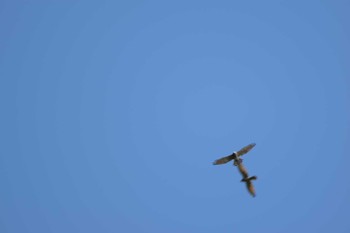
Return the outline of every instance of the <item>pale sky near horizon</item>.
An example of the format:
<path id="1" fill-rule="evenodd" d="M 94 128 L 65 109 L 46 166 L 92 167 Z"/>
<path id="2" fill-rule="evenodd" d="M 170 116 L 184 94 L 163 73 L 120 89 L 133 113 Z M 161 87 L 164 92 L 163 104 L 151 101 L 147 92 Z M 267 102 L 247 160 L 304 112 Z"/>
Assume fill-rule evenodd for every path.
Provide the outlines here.
<path id="1" fill-rule="evenodd" d="M 0 233 L 90 232 L 157 233 L 256 232 L 283 233 L 296 232 L 350 233 L 350 174 L 349 165 L 350 113 L 349 108 L 350 78 L 350 59 L 349 2 L 345 1 L 135 1 L 42 1 L 2 0 L 0 4 L 0 172 Z M 255 185 L 257 196 L 253 199 L 247 191 L 236 168 L 231 165 L 213 166 L 211 162 L 253 142 L 257 145 L 243 158 L 250 175 L 258 175 Z"/>

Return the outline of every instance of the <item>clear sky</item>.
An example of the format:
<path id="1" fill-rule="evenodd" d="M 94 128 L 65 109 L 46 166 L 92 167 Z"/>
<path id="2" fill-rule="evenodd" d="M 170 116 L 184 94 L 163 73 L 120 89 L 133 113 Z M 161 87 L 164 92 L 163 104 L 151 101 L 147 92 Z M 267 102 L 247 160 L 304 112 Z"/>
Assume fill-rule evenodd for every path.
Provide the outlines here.
<path id="1" fill-rule="evenodd" d="M 350 77 L 350 60 L 349 1 L 303 1 L 147 1 L 1 0 L 0 5 L 0 191 L 0 233 L 41 233 L 110 232 L 135 233 L 294 232 L 350 232 L 350 149 Z M 253 142 L 258 145 L 243 158 L 250 175 L 258 175 L 255 185 L 257 196 L 253 199 L 247 191 L 236 168 L 229 164 L 214 167 L 211 162 Z"/>

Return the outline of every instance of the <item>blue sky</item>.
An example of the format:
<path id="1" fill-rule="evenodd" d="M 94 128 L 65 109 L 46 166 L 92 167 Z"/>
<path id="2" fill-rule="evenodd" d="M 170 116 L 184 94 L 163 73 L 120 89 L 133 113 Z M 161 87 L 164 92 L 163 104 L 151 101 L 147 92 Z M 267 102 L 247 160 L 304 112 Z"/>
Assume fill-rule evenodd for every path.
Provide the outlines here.
<path id="1" fill-rule="evenodd" d="M 350 190 L 349 152 L 350 126 L 349 96 L 350 88 L 349 3 L 345 1 L 84 1 L 5 1 L 0 2 L 0 137 L 1 141 L 0 154 L 0 231 L 5 233 L 42 232 L 168 232 L 243 232 L 349 232 Z M 252 142 L 257 146 L 243 159 L 250 174 L 259 176 L 255 183 L 257 198 L 252 198 L 247 192 L 236 167 L 231 165 L 213 166 L 213 161 Z"/>

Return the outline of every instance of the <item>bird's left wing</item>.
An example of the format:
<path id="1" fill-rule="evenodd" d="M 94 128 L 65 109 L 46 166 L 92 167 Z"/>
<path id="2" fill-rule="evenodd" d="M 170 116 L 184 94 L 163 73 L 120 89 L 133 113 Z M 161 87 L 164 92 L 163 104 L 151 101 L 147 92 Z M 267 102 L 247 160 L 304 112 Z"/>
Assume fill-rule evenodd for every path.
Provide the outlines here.
<path id="1" fill-rule="evenodd" d="M 224 164 L 232 160 L 233 160 L 234 156 L 232 155 L 228 155 L 230 156 L 223 157 L 214 161 L 213 164 L 214 165 L 219 165 Z"/>
<path id="2" fill-rule="evenodd" d="M 246 182 L 246 185 L 248 190 L 250 194 L 254 197 L 256 196 L 255 191 L 255 189 L 252 182 L 251 181 L 247 181 L 249 182 Z"/>

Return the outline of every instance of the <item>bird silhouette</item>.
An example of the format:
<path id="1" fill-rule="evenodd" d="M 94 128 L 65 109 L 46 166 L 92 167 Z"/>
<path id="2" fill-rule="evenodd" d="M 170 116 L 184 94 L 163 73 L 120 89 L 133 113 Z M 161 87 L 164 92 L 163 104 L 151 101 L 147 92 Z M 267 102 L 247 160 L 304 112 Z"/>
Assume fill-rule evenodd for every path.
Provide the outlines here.
<path id="1" fill-rule="evenodd" d="M 233 152 L 232 154 L 221 158 L 214 161 L 213 164 L 215 165 L 219 165 L 224 164 L 232 160 L 234 160 L 234 165 L 236 166 L 243 161 L 240 157 L 239 159 L 239 157 L 247 153 L 257 144 L 254 143 L 252 143 L 244 147 L 237 152 Z"/>
<path id="2" fill-rule="evenodd" d="M 252 181 L 257 179 L 257 176 L 253 176 L 249 177 L 249 175 L 246 169 L 243 165 L 243 163 L 239 163 L 238 166 L 238 168 L 243 178 L 241 181 L 241 182 L 245 182 L 249 193 L 254 197 L 256 196 L 254 187 Z"/>
<path id="3" fill-rule="evenodd" d="M 252 181 L 257 179 L 257 176 L 253 176 L 249 177 L 248 171 L 246 169 L 243 165 L 243 160 L 239 157 L 247 153 L 257 144 L 253 143 L 252 143 L 248 145 L 244 147 L 237 152 L 234 152 L 230 155 L 221 158 L 214 161 L 213 164 L 215 165 L 219 165 L 227 163 L 231 161 L 231 160 L 235 160 L 234 161 L 233 165 L 238 166 L 238 169 L 241 174 L 243 178 L 242 178 L 241 182 L 245 182 L 249 193 L 254 197 L 256 196 L 254 187 Z"/>

